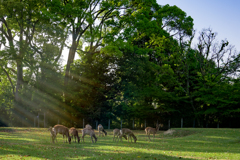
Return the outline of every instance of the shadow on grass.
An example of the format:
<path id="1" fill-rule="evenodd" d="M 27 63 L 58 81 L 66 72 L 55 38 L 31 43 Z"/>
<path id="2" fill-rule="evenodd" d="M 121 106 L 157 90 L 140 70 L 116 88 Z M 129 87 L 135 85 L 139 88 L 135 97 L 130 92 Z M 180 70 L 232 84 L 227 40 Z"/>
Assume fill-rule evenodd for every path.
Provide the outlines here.
<path id="1" fill-rule="evenodd" d="M 113 136 L 111 130 L 107 130 L 109 134 L 105 137 L 98 137 L 97 143 L 92 144 L 89 136 L 85 136 L 85 142 L 80 144 L 73 142 L 71 144 L 63 143 L 63 139 L 61 135 L 57 135 L 58 143 L 50 143 L 50 133 L 45 129 L 24 129 L 15 129 L 15 132 L 7 133 L 9 132 L 0 132 L 0 159 L 11 156 L 19 158 L 38 159 L 88 159 L 174 159 L 197 159 L 193 156 L 185 156 L 186 158 L 180 156 L 176 153 L 190 152 L 194 153 L 199 152 L 199 153 L 204 152 L 220 153 L 227 150 L 229 143 L 229 138 L 232 139 L 232 137 L 228 137 L 231 132 L 223 133 L 219 130 L 215 133 L 207 133 L 194 130 L 195 134 L 187 135 L 183 137 L 164 137 L 161 131 L 155 138 L 153 142 L 147 141 L 144 131 L 134 131 L 138 139 L 137 143 L 129 143 L 124 138 L 122 142 L 113 142 Z M 234 145 L 231 145 L 231 149 L 229 149 L 229 153 L 239 153 L 238 144 Z M 227 140 L 223 143 L 216 137 L 212 137 L 215 135 Z"/>

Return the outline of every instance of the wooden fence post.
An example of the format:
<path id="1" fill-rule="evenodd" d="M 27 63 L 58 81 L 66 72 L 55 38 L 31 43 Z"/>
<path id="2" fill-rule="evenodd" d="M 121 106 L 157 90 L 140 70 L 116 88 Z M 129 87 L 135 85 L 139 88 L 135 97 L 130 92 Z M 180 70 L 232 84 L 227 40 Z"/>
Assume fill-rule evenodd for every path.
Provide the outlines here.
<path id="1" fill-rule="evenodd" d="M 46 128 L 46 122 L 45 115 L 45 111 L 44 113 L 44 128 Z"/>
<path id="2" fill-rule="evenodd" d="M 98 121 L 96 119 L 96 131 L 98 128 L 97 129 L 98 126 Z"/>
<path id="3" fill-rule="evenodd" d="M 181 118 L 181 128 L 183 128 L 183 118 Z"/>
<path id="4" fill-rule="evenodd" d="M 37 117 L 38 119 L 38 129 L 39 127 L 39 112 Z"/>
<path id="5" fill-rule="evenodd" d="M 83 117 L 83 129 L 85 125 L 84 119 Z"/>
<path id="6" fill-rule="evenodd" d="M 170 119 L 168 122 L 168 129 L 170 129 Z"/>

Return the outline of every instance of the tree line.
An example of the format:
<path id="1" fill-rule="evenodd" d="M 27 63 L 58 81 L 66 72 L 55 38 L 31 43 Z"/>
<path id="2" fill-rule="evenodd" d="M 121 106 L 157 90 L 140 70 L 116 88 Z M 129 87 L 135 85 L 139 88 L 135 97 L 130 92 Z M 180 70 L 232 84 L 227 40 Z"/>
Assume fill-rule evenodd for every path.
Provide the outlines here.
<path id="1" fill-rule="evenodd" d="M 80 120 L 84 118 L 89 122 L 113 119 L 117 121 L 128 120 L 130 125 L 133 119 L 141 125 L 145 120 L 152 121 L 158 121 L 165 124 L 171 119 L 173 123 L 176 119 L 185 118 L 189 124 L 196 122 L 195 127 L 213 127 L 217 122 L 226 127 L 237 127 L 237 120 L 239 120 L 239 101 L 240 95 L 239 70 L 240 59 L 239 52 L 227 40 L 217 41 L 217 34 L 210 28 L 201 30 L 197 39 L 193 19 L 176 6 L 160 5 L 154 0 L 125 0 L 121 1 L 113 0 L 91 0 L 87 1 L 55 0 L 33 1 L 17 0 L 2 0 L 0 4 L 0 92 L 0 126 L 19 126 L 24 121 L 25 126 L 31 126 L 34 117 L 41 113 L 51 114 L 50 123 L 59 118 L 63 124 L 78 126 Z M 64 47 L 68 49 L 68 60 L 66 66 L 62 65 L 62 56 Z M 80 59 L 74 60 L 75 54 L 79 55 Z"/>

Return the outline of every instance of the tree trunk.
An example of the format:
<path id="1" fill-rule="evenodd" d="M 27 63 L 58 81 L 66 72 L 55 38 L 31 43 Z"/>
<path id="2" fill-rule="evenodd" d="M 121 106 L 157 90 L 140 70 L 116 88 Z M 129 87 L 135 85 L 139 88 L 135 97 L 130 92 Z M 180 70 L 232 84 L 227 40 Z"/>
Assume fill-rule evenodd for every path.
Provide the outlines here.
<path id="1" fill-rule="evenodd" d="M 72 45 L 69 51 L 68 59 L 65 73 L 65 77 L 64 84 L 67 85 L 70 78 L 70 67 L 73 62 L 75 55 L 76 50 L 78 45 L 77 46 L 76 40 L 73 40 Z"/>
<path id="2" fill-rule="evenodd" d="M 20 60 L 18 61 L 17 62 L 17 83 L 16 87 L 15 98 L 16 102 L 19 102 L 20 101 L 19 92 L 22 87 L 23 81 L 23 72 L 22 61 Z"/>

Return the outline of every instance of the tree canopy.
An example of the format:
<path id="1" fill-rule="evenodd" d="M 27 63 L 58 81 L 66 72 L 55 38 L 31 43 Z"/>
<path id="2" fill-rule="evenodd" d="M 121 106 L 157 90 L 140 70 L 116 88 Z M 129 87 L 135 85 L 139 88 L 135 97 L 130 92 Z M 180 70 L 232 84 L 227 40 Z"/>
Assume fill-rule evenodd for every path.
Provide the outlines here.
<path id="1" fill-rule="evenodd" d="M 195 34 L 193 19 L 177 6 L 160 5 L 154 0 L 145 1 L 139 0 L 124 1 L 108 0 L 73 1 L 63 0 L 25 1 L 12 0 L 0 2 L 0 84 L 0 115 L 0 125 L 16 126 L 23 125 L 29 126 L 33 124 L 34 118 L 40 113 L 46 113 L 50 114 L 49 123 L 56 123 L 56 119 L 69 126 L 73 125 L 78 126 L 83 117 L 90 123 L 97 121 L 112 119 L 116 120 L 125 119 L 129 126 L 132 119 L 138 121 L 140 127 L 144 120 L 161 122 L 166 124 L 169 119 L 174 120 L 182 118 L 187 118 L 190 125 L 194 119 L 198 127 L 214 125 L 219 122 L 226 126 L 226 120 L 239 118 L 239 63 L 240 59 L 239 52 L 226 40 L 217 42 L 217 34 L 210 29 L 203 29 L 196 38 Z M 64 47 L 69 49 L 67 65 L 62 67 L 61 57 Z M 74 60 L 75 54 L 79 55 L 80 59 Z M 193 44 L 194 37 L 198 43 Z"/>

